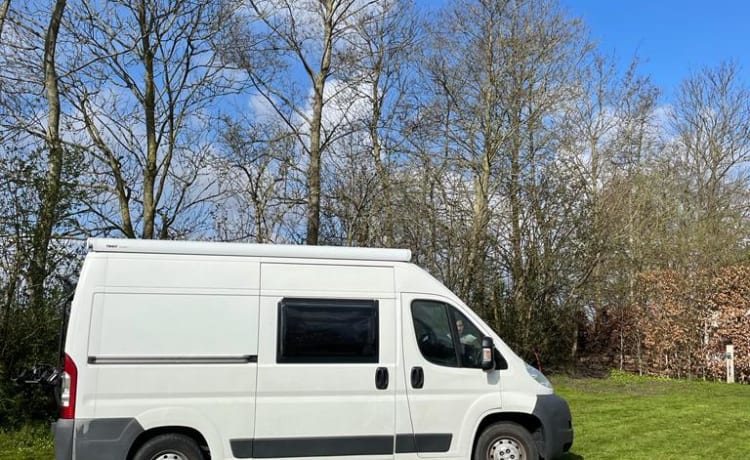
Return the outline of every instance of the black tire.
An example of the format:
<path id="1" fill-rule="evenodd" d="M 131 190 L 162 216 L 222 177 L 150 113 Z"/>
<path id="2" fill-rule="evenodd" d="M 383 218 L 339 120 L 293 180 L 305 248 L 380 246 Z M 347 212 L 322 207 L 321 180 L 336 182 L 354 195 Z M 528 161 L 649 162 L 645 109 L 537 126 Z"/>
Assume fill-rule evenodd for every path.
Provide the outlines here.
<path id="1" fill-rule="evenodd" d="M 499 422 L 487 427 L 478 439 L 473 458 L 473 460 L 539 460 L 539 455 L 538 450 L 531 435 L 525 428 L 518 424 L 511 422 Z"/>
<path id="2" fill-rule="evenodd" d="M 147 441 L 136 453 L 132 460 L 204 460 L 203 454 L 195 441 L 191 438 L 187 436 L 179 434 L 164 434 L 155 437 Z"/>

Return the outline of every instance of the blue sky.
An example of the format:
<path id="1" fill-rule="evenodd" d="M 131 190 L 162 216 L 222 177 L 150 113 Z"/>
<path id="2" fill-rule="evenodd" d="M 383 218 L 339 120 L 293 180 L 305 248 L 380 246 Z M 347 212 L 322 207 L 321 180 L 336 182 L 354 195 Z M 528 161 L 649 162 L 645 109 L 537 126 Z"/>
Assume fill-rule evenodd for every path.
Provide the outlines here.
<path id="1" fill-rule="evenodd" d="M 750 2 L 737 0 L 702 1 L 689 0 L 561 0 L 562 5 L 569 10 L 571 14 L 582 18 L 603 52 L 608 53 L 614 52 L 625 66 L 636 54 L 642 59 L 642 70 L 651 76 L 655 84 L 663 90 L 663 100 L 670 101 L 681 81 L 692 72 L 706 66 L 714 66 L 724 60 L 735 60 L 742 68 L 742 77 L 745 84 L 750 84 Z"/>
<path id="2" fill-rule="evenodd" d="M 725 60 L 734 60 L 741 66 L 743 83 L 750 86 L 750 0 L 559 0 L 562 7 L 568 10 L 571 16 L 582 18 L 593 38 L 605 54 L 615 53 L 624 69 L 636 55 L 640 58 L 642 71 L 651 76 L 653 81 L 662 91 L 662 101 L 670 102 L 681 82 L 693 72 L 707 66 L 713 67 Z M 435 9 L 451 0 L 416 0 L 417 7 Z"/>

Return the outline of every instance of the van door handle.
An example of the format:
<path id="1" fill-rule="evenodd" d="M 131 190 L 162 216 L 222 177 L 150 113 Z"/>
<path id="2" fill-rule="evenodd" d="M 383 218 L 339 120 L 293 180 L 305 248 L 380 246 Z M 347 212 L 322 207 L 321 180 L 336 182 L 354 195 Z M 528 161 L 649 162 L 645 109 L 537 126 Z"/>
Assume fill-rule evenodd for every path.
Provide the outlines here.
<path id="1" fill-rule="evenodd" d="M 387 389 L 389 382 L 389 378 L 388 369 L 384 367 L 379 367 L 376 371 L 375 378 L 376 388 L 380 390 Z"/>
<path id="2" fill-rule="evenodd" d="M 424 373 L 422 367 L 413 367 L 411 371 L 411 383 L 413 388 L 419 389 L 423 388 L 424 382 Z"/>

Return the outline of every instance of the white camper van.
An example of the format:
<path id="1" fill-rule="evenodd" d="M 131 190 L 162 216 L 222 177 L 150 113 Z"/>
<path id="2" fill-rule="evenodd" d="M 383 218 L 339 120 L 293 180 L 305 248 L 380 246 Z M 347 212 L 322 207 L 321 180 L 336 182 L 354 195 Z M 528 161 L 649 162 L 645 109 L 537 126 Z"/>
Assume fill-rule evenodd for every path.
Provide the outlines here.
<path id="1" fill-rule="evenodd" d="M 572 446 L 573 432 L 568 404 L 555 395 L 547 379 L 517 356 L 471 309 L 432 276 L 411 263 L 409 250 L 158 241 L 92 239 L 78 283 L 68 322 L 61 393 L 61 416 L 54 426 L 56 459 L 101 460 L 306 459 L 320 457 L 339 459 L 424 459 L 521 460 L 558 457 Z"/>

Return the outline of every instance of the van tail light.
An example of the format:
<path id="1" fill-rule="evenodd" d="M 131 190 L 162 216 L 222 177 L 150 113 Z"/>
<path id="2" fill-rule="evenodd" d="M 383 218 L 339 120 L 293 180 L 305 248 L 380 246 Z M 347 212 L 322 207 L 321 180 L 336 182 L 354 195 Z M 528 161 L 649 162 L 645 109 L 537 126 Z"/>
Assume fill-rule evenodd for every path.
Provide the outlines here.
<path id="1" fill-rule="evenodd" d="M 76 394 L 77 388 L 77 378 L 78 378 L 76 365 L 72 359 L 68 354 L 65 354 L 64 361 L 63 373 L 61 377 L 60 418 L 63 419 L 74 419 L 75 417 Z"/>

